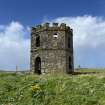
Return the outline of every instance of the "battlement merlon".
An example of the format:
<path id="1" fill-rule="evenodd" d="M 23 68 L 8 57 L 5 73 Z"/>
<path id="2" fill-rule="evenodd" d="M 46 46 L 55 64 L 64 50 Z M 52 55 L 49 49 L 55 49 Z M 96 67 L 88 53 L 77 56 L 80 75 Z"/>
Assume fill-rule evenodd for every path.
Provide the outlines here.
<path id="1" fill-rule="evenodd" d="M 55 31 L 60 30 L 71 31 L 72 33 L 72 29 L 68 26 L 67 27 L 65 23 L 57 24 L 59 23 L 52 23 L 52 25 L 49 23 L 45 23 L 45 24 L 34 26 L 36 27 L 32 27 L 32 33 L 39 32 L 46 30 L 52 31 L 57 30 Z"/>

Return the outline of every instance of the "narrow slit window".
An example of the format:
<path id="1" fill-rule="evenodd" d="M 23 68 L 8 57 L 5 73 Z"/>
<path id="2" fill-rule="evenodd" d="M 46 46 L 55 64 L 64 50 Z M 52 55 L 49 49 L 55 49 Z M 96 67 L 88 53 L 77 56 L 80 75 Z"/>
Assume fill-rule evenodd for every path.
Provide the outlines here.
<path id="1" fill-rule="evenodd" d="M 68 39 L 68 48 L 70 48 L 70 36 Z"/>

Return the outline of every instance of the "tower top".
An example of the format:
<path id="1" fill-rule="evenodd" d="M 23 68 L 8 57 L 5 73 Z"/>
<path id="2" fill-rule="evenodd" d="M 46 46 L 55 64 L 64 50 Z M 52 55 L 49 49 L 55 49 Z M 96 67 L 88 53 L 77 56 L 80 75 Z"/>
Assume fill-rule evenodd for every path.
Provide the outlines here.
<path id="1" fill-rule="evenodd" d="M 64 23 L 59 24 L 57 23 L 51 23 L 53 24 L 47 23 L 45 23 L 41 25 L 37 25 L 34 27 L 32 27 L 32 31 L 38 31 L 51 30 L 51 31 L 54 30 L 63 30 L 72 31 L 72 29 Z"/>

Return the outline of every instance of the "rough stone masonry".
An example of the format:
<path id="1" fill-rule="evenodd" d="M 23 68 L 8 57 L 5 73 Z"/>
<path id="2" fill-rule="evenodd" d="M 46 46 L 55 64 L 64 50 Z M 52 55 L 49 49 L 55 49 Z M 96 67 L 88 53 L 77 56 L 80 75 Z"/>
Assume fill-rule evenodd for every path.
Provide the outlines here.
<path id="1" fill-rule="evenodd" d="M 31 34 L 31 52 L 30 65 L 30 69 L 32 73 L 43 74 L 43 73 L 60 72 L 69 73 L 73 72 L 74 68 L 73 55 L 73 31 L 68 25 L 67 27 L 65 23 L 61 23 L 60 26 L 58 23 L 54 23 L 51 25 L 48 23 L 46 23 L 42 25 L 37 25 L 36 27 L 32 27 Z"/>

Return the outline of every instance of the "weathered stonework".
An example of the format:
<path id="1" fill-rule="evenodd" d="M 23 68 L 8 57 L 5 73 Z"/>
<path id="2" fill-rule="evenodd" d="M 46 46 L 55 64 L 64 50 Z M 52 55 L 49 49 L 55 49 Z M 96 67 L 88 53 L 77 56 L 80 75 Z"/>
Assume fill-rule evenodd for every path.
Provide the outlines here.
<path id="1" fill-rule="evenodd" d="M 30 66 L 31 65 L 30 69 L 32 73 L 38 73 L 38 74 L 54 72 L 62 72 L 69 73 L 73 72 L 74 67 L 73 60 L 73 31 L 70 27 L 66 26 L 67 25 L 63 23 L 58 26 L 58 23 L 53 23 L 52 27 L 51 25 L 50 27 L 49 23 L 45 23 L 44 25 L 39 25 L 35 27 L 32 27 L 31 36 L 31 62 Z"/>

